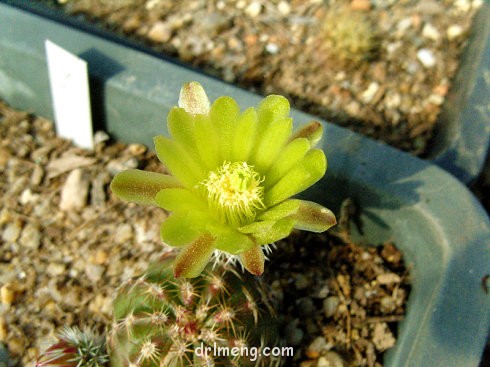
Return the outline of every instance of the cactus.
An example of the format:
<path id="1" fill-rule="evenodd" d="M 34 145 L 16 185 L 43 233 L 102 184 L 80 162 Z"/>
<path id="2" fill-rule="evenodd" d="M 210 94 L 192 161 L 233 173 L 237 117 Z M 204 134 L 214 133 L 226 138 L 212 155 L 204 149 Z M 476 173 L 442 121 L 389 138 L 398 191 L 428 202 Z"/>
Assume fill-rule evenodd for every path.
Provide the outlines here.
<path id="1" fill-rule="evenodd" d="M 107 366 L 109 361 L 105 346 L 105 338 L 88 329 L 82 331 L 75 327 L 66 327 L 57 335 L 58 341 L 39 356 L 36 363 L 36 367 L 98 367 Z"/>
<path id="2" fill-rule="evenodd" d="M 344 62 L 352 62 L 355 64 L 374 57 L 380 44 L 374 26 L 366 16 L 358 11 L 354 11 L 345 6 L 338 8 L 332 8 L 325 16 L 323 28 L 323 35 L 325 38 L 331 54 L 338 60 Z"/>
<path id="3" fill-rule="evenodd" d="M 256 354 L 257 349 L 251 348 L 263 345 L 276 346 L 278 338 L 270 304 L 266 299 L 262 283 L 248 274 L 241 275 L 231 266 L 221 263 L 212 268 L 208 266 L 200 276 L 192 279 L 174 278 L 170 266 L 174 256 L 167 254 L 156 264 L 152 265 L 144 275 L 129 281 L 121 287 L 114 302 L 114 323 L 108 339 L 111 363 L 113 367 L 132 366 L 164 366 L 168 367 L 203 366 L 276 366 L 280 363 L 278 359 L 267 359 Z M 243 349 L 243 355 L 231 356 L 230 350 L 234 347 L 248 347 L 247 352 Z M 221 356 L 214 355 L 214 351 L 225 346 L 227 353 L 222 349 Z M 223 354 L 230 354 L 226 358 Z"/>

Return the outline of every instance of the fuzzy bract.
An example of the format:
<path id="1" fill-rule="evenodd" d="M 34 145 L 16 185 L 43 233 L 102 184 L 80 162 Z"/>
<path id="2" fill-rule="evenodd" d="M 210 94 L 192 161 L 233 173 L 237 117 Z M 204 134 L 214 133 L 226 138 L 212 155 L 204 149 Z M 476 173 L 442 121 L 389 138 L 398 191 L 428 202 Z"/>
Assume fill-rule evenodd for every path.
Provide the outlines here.
<path id="1" fill-rule="evenodd" d="M 116 175 L 111 184 L 112 191 L 120 198 L 139 203 L 157 205 L 171 213 L 161 228 L 161 238 L 169 245 L 182 248 L 174 264 L 174 276 L 194 277 L 199 275 L 216 250 L 238 256 L 243 266 L 251 273 L 259 275 L 265 270 L 263 247 L 288 236 L 294 228 L 318 232 L 325 231 L 337 222 L 331 211 L 317 203 L 291 198 L 312 185 L 325 175 L 327 160 L 322 150 L 313 148 L 322 136 L 321 123 L 313 122 L 294 132 L 288 100 L 280 95 L 269 95 L 256 107 L 241 111 L 235 100 L 230 97 L 220 97 L 211 105 L 201 85 L 195 81 L 184 85 L 180 93 L 179 106 L 171 109 L 167 121 L 170 137 L 158 136 L 153 138 L 158 158 L 167 167 L 170 175 L 128 169 Z"/>
<path id="2" fill-rule="evenodd" d="M 76 327 L 65 327 L 57 336 L 57 342 L 51 346 L 39 356 L 34 367 L 101 367 L 109 365 L 109 357 L 106 351 L 105 337 L 99 335 L 90 329 L 86 329 L 82 331 Z"/>

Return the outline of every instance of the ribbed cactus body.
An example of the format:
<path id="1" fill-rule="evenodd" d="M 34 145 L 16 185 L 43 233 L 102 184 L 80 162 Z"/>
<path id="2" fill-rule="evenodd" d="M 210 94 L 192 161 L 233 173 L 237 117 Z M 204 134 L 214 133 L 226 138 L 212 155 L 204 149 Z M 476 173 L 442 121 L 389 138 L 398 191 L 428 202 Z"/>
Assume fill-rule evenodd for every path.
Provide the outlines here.
<path id="1" fill-rule="evenodd" d="M 257 348 L 264 345 L 276 347 L 278 338 L 270 307 L 263 286 L 259 280 L 225 265 L 217 265 L 213 268 L 209 267 L 199 277 L 190 279 L 174 278 L 171 264 L 174 256 L 167 256 L 153 266 L 141 277 L 131 280 L 122 286 L 114 302 L 114 323 L 109 339 L 111 365 L 115 367 L 126 366 L 164 366 L 168 367 L 205 366 L 270 366 L 279 365 L 279 361 L 251 354 L 251 347 Z M 232 355 L 232 347 L 241 352 L 237 355 Z M 220 348 L 220 356 L 214 354 Z"/>

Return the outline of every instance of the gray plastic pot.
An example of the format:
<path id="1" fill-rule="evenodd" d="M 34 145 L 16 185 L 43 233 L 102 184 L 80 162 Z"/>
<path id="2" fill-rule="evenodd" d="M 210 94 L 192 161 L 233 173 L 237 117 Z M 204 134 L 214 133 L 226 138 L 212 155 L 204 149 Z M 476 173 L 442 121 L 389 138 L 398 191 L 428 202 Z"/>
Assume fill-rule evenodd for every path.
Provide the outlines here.
<path id="1" fill-rule="evenodd" d="M 159 56 L 149 49 L 122 38 L 38 3 L 26 0 L 0 0 L 0 97 L 16 108 L 28 109 L 48 118 L 53 118 L 50 99 L 44 49 L 44 39 L 49 38 L 87 61 L 91 72 L 92 90 L 97 93 L 95 101 L 107 99 L 112 101 L 125 96 L 124 88 L 130 88 L 137 98 L 148 99 L 163 103 L 156 98 L 175 89 L 166 89 L 174 86 L 186 71 Z M 478 175 L 484 163 L 490 140 L 490 109 L 487 104 L 490 99 L 490 78 L 488 72 L 490 61 L 490 3 L 485 2 L 474 21 L 472 34 L 461 65 L 439 119 L 435 136 L 427 154 L 429 159 L 450 172 L 466 184 L 471 183 Z M 108 110 L 105 104 L 95 104 L 93 113 L 98 123 L 104 122 L 109 130 L 120 131 L 116 126 L 121 123 L 121 112 Z M 137 102 L 122 113 L 128 125 L 144 120 L 152 123 L 157 120 L 157 116 L 148 116 L 147 102 L 143 102 L 140 109 Z M 144 85 L 149 81 L 153 81 L 156 73 L 165 78 L 165 84 L 153 84 L 149 89 Z M 234 88 L 221 84 L 220 89 L 229 90 Z M 141 65 L 149 66 L 148 70 L 137 70 Z M 133 81 L 135 69 L 138 73 L 138 79 Z M 130 45 L 133 49 L 129 50 L 122 45 Z"/>
<path id="2" fill-rule="evenodd" d="M 490 296 L 483 291 L 482 279 L 490 270 L 490 224 L 486 214 L 471 194 L 460 182 L 440 168 L 359 135 L 325 122 L 324 147 L 330 164 L 326 177 L 306 194 L 335 209 L 345 197 L 351 197 L 361 206 L 363 231 L 358 237 L 367 243 L 378 244 L 390 239 L 401 248 L 412 271 L 412 290 L 409 300 L 407 316 L 400 324 L 398 340 L 395 347 L 386 353 L 385 366 L 446 366 L 450 367 L 477 366 L 490 326 Z M 180 66 L 60 24 L 0 3 L 0 96 L 13 105 L 51 117 L 51 103 L 44 58 L 44 39 L 48 38 L 88 61 L 92 77 L 99 87 L 92 99 L 105 123 L 104 128 L 114 137 L 126 142 L 139 142 L 152 146 L 152 137 L 165 131 L 165 117 L 170 107 L 176 105 L 178 92 L 185 81 L 195 80 L 203 84 L 212 100 L 223 94 L 232 96 L 243 106 L 256 105 L 260 97 Z M 293 110 L 296 125 L 308 122 L 313 117 Z"/>
<path id="3" fill-rule="evenodd" d="M 484 165 L 490 142 L 490 21 L 490 2 L 486 1 L 483 5 L 474 20 L 470 40 L 462 57 L 461 64 L 439 117 L 434 141 L 428 154 L 429 159 L 448 171 L 467 184 L 472 182 Z"/>

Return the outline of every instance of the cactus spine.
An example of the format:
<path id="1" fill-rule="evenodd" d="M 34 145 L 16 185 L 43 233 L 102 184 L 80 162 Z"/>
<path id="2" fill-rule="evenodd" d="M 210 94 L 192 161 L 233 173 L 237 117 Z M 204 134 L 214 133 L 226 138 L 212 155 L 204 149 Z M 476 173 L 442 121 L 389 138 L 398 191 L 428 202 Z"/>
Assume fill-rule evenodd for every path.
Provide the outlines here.
<path id="1" fill-rule="evenodd" d="M 257 280 L 247 274 L 242 275 L 228 265 L 218 264 L 213 269 L 208 266 L 201 276 L 192 279 L 174 278 L 171 266 L 173 255 L 163 257 L 159 263 L 151 266 L 146 274 L 128 282 L 121 287 L 114 303 L 114 324 L 108 340 L 112 367 L 132 366 L 164 366 L 168 367 L 203 366 L 270 366 L 279 365 L 279 361 L 251 355 L 249 347 L 259 347 L 263 345 L 275 346 L 277 335 L 275 331 L 271 308 L 266 299 L 263 285 Z M 233 348 L 247 347 L 247 355 L 223 356 Z M 221 356 L 213 355 L 216 347 L 223 348 Z"/>

